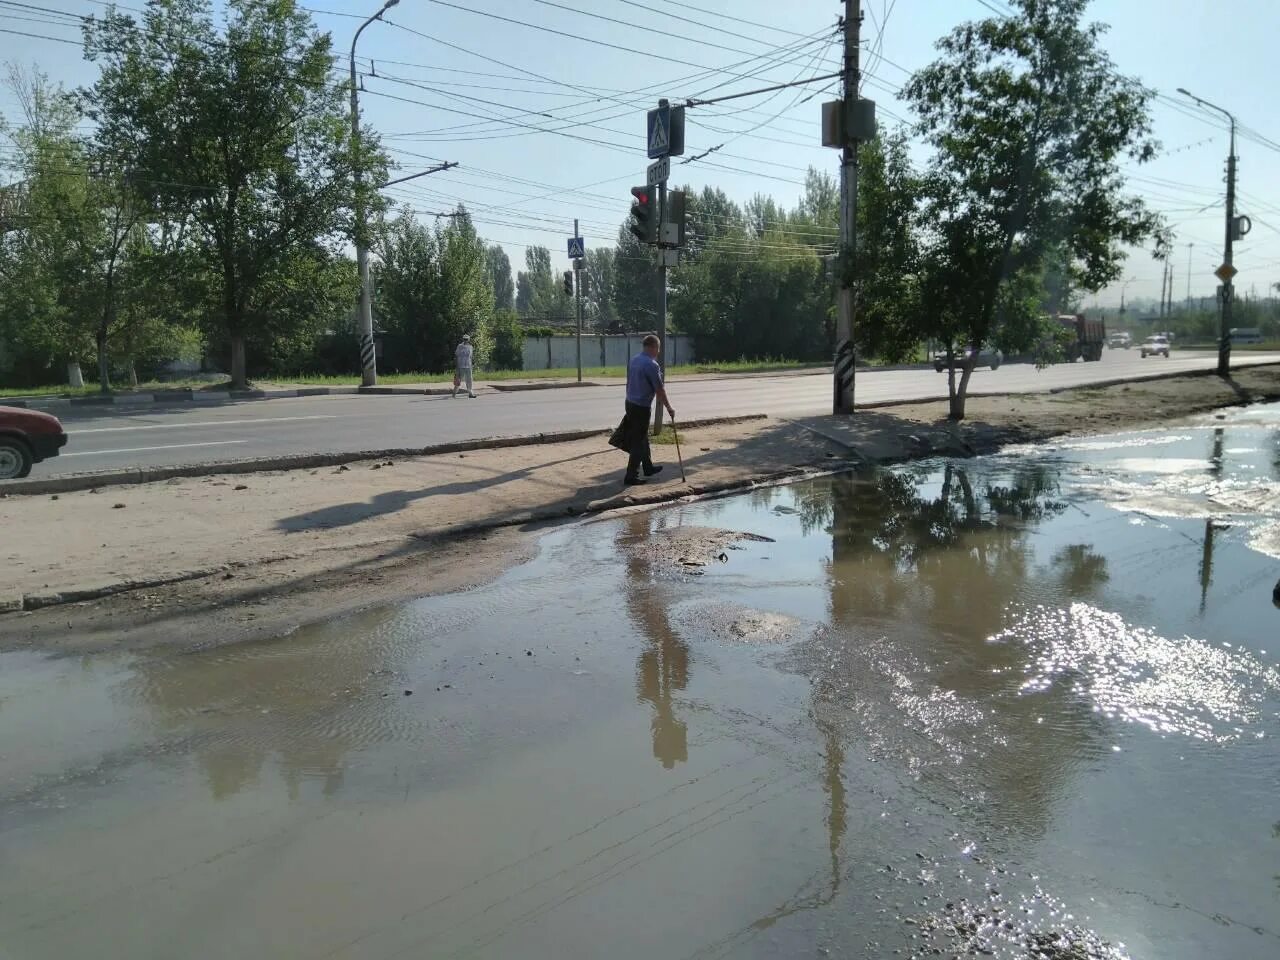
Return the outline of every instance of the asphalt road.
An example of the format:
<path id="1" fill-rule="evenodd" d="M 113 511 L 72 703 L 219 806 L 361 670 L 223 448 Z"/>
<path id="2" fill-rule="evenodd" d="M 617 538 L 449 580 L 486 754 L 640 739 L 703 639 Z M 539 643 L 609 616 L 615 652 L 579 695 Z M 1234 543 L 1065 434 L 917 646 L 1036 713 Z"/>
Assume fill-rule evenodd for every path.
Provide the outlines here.
<path id="1" fill-rule="evenodd" d="M 339 396 L 251 401 L 204 406 L 87 407 L 59 413 L 71 438 L 61 457 L 36 466 L 32 477 L 114 470 L 128 467 L 197 464 L 283 455 L 418 447 L 467 439 L 613 427 L 621 416 L 622 392 L 618 385 L 480 395 L 477 399 L 416 396 Z M 829 374 L 673 381 L 669 392 L 680 420 L 761 413 L 785 417 L 823 413 L 830 410 L 831 382 Z M 1102 362 L 1061 365 L 1038 371 L 1032 365 L 1004 365 L 998 371 L 976 370 L 971 383 L 972 392 L 1030 392 L 1159 372 L 1182 372 L 1214 367 L 1216 357 L 1200 352 L 1143 360 L 1132 350 L 1105 353 Z M 885 371 L 859 370 L 856 385 L 858 402 L 922 399 L 946 394 L 945 377 L 930 370 Z M 1280 354 L 1250 354 L 1245 363 L 1280 362 Z"/>

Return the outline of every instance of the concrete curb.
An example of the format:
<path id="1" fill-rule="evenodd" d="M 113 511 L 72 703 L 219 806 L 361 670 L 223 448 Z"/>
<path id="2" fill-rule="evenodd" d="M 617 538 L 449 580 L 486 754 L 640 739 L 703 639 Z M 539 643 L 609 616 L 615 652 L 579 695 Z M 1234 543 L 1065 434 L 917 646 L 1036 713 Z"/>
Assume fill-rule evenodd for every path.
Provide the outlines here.
<path id="1" fill-rule="evenodd" d="M 451 394 L 454 390 L 448 382 L 438 385 L 365 387 L 361 386 L 307 387 L 237 391 L 217 390 L 165 390 L 148 393 L 125 393 L 105 395 L 0 398 L 0 405 L 31 409 L 49 410 L 66 409 L 85 406 L 144 406 L 151 404 L 222 403 L 320 396 L 389 395 L 438 396 Z M 618 385 L 614 382 L 549 380 L 545 382 L 510 383 L 498 381 L 476 381 L 477 388 L 501 393 L 595 386 Z M 831 371 L 825 366 L 747 373 L 695 374 L 674 377 L 672 382 L 690 382 L 706 380 L 744 379 L 766 377 L 823 375 Z M 870 369 L 898 369 L 894 368 L 865 368 Z"/>
<path id="2" fill-rule="evenodd" d="M 496 520 L 481 521 L 463 526 L 412 533 L 408 538 L 425 542 L 462 538 L 490 531 L 526 525 L 561 521 L 569 517 L 594 517 L 618 511 L 688 500 L 719 497 L 741 491 L 840 473 L 857 465 L 856 461 L 833 461 L 840 466 L 832 467 L 830 459 L 823 470 L 816 469 L 820 464 L 802 465 L 771 473 L 706 484 L 679 484 L 663 489 L 611 499 L 587 502 L 554 510 L 534 510 Z M 160 577 L 129 580 L 16 595 L 0 598 L 0 615 L 9 612 L 30 612 L 52 607 L 98 600 L 133 591 L 173 585 L 290 559 L 294 555 L 284 555 L 253 561 L 234 562 L 177 572 Z M 376 541 L 347 545 L 344 550 L 359 549 L 390 542 L 384 538 Z M 699 421 L 690 421 L 685 427 L 698 427 Z M 764 419 L 753 416 L 732 419 L 737 420 Z"/>
<path id="3" fill-rule="evenodd" d="M 484 450 L 568 442 L 610 435 L 612 427 L 521 436 L 485 438 L 434 445 L 420 448 L 397 448 L 340 453 L 306 454 L 185 466 L 142 468 L 99 473 L 77 474 L 34 480 L 9 481 L 0 486 L 0 496 L 16 495 L 21 496 L 73 492 L 110 486 L 143 484 L 171 479 L 306 469 L 346 464 L 366 460 L 427 456 Z M 680 427 L 687 428 L 723 425 L 767 419 L 767 414 L 713 418 L 683 422 Z"/>

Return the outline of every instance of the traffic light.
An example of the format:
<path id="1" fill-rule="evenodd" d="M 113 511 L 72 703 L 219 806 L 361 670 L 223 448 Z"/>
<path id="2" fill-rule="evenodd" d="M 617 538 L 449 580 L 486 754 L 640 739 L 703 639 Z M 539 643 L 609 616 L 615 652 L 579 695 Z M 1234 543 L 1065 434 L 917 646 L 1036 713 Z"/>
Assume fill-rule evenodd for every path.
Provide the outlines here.
<path id="1" fill-rule="evenodd" d="M 684 248 L 686 239 L 686 193 L 682 191 L 671 191 L 668 196 L 667 222 L 672 224 L 676 227 L 675 246 Z"/>
<path id="2" fill-rule="evenodd" d="M 631 192 L 634 199 L 631 209 L 632 222 L 630 226 L 631 232 L 644 244 L 654 244 L 657 239 L 658 214 L 657 192 L 654 187 L 632 187 Z"/>
<path id="3" fill-rule="evenodd" d="M 573 296 L 573 271 L 565 271 L 563 274 L 563 289 L 566 296 Z"/>

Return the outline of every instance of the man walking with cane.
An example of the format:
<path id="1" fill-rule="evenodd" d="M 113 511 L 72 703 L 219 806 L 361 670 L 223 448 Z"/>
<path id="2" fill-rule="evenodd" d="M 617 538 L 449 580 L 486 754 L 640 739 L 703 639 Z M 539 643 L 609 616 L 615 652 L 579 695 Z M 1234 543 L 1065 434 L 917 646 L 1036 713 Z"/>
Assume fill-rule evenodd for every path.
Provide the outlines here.
<path id="1" fill-rule="evenodd" d="M 624 419 L 610 441 L 612 445 L 629 453 L 629 459 L 624 481 L 627 486 L 643 484 L 647 481 L 640 475 L 642 470 L 645 477 L 652 477 L 661 471 L 662 467 L 653 465 L 649 440 L 649 428 L 652 404 L 655 396 L 673 419 L 675 414 L 664 387 L 661 369 L 656 359 L 660 352 L 662 342 L 653 334 L 644 337 L 642 351 L 630 360 L 628 367 Z"/>

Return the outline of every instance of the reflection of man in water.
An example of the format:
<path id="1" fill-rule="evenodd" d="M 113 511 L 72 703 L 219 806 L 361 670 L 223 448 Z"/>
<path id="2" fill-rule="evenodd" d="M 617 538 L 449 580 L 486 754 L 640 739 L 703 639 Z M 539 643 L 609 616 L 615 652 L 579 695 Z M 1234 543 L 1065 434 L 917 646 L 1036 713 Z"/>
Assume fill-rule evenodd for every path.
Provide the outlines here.
<path id="1" fill-rule="evenodd" d="M 676 717 L 674 692 L 686 689 L 689 672 L 689 648 L 677 638 L 671 627 L 660 591 L 653 582 L 651 565 L 638 549 L 629 549 L 625 551 L 627 571 L 627 606 L 633 622 L 646 638 L 646 645 L 638 658 L 636 674 L 637 699 L 653 706 L 651 725 L 654 755 L 668 770 L 688 759 L 687 726 Z M 637 546 L 648 540 L 650 516 L 637 514 L 627 520 L 628 539 Z"/>

